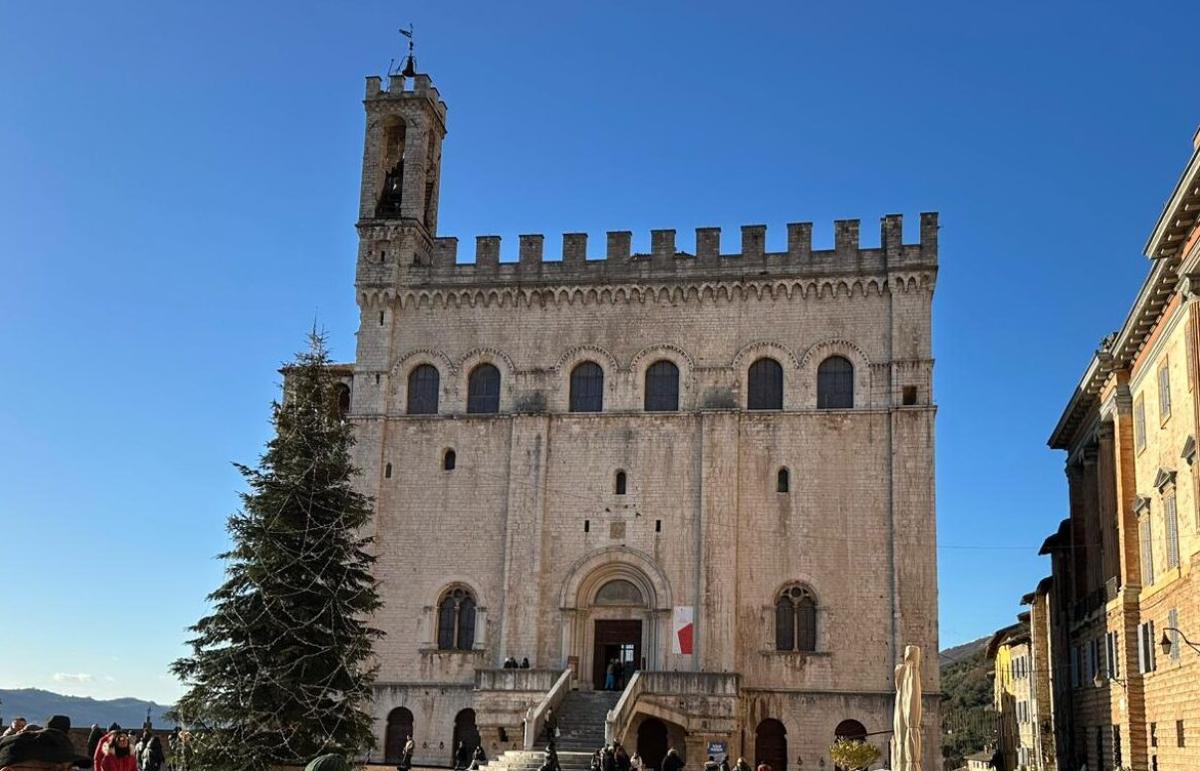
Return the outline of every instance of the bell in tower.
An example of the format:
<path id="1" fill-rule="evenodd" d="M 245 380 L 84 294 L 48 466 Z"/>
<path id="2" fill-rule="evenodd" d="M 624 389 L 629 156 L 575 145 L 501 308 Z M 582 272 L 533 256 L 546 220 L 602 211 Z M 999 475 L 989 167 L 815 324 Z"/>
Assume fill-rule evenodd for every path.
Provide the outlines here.
<path id="1" fill-rule="evenodd" d="M 389 218 L 398 218 L 402 216 L 402 209 L 404 174 L 404 160 L 406 125 L 401 122 L 387 128 L 383 164 L 385 170 L 385 177 L 375 216 L 382 219 Z"/>

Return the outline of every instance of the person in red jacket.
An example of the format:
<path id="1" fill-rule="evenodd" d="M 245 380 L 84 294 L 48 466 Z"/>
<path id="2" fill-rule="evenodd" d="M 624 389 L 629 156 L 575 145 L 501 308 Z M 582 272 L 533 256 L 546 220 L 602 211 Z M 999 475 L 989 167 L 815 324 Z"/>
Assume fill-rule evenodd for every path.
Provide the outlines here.
<path id="1" fill-rule="evenodd" d="M 138 771 L 136 760 L 131 745 L 129 735 L 122 731 L 112 731 L 105 735 L 98 744 L 95 753 L 93 765 L 94 771 Z"/>

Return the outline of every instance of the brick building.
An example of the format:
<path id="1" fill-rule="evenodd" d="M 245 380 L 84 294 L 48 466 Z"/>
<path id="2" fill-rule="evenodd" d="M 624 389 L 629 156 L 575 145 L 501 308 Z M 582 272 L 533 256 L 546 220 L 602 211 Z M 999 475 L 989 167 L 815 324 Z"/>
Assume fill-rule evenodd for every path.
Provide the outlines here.
<path id="1" fill-rule="evenodd" d="M 440 167 L 448 111 L 428 76 L 368 78 L 356 287 L 361 314 L 356 361 L 343 371 L 363 490 L 376 499 L 375 547 L 384 608 L 373 622 L 384 631 L 374 705 L 381 753 L 394 760 L 406 735 L 414 735 L 417 763 L 446 765 L 456 744 L 481 742 L 489 757 L 534 746 L 550 707 L 560 715 L 564 743 L 590 747 L 615 736 L 654 764 L 671 743 L 694 765 L 713 749 L 771 762 L 776 771 L 829 767 L 827 748 L 837 735 L 873 734 L 891 729 L 894 667 L 907 643 L 925 650 L 926 767 L 939 763 L 936 574 L 930 309 L 937 267 L 937 217 L 921 215 L 919 243 L 904 244 L 900 215 L 883 217 L 879 246 L 860 246 L 858 220 L 835 222 L 835 249 L 813 250 L 811 223 L 788 225 L 786 252 L 767 251 L 765 226 L 743 226 L 738 250 L 729 250 L 717 228 L 698 228 L 694 249 L 681 249 L 672 230 L 652 231 L 650 253 L 633 254 L 630 232 L 610 232 L 600 260 L 581 233 L 562 236 L 562 255 L 546 256 L 542 235 L 521 236 L 517 262 L 500 262 L 500 238 L 477 237 L 473 262 L 459 262 L 457 239 L 437 235 Z M 603 692 L 612 661 L 624 662 L 617 692 Z M 530 669 L 502 668 L 507 658 L 529 659 Z M 886 733 L 869 737 L 886 751 Z"/>
<path id="2" fill-rule="evenodd" d="M 1200 658 L 1183 640 L 1200 638 L 1200 586 L 1196 573 L 1200 563 L 1200 499 L 1197 495 L 1196 439 L 1200 422 L 1200 362 L 1197 355 L 1200 325 L 1197 290 L 1200 273 L 1200 133 L 1190 160 L 1153 230 L 1145 250 L 1152 266 L 1121 329 L 1103 340 L 1054 431 L 1049 445 L 1067 452 L 1070 515 L 1046 541 L 1041 552 L 1051 555 L 1054 580 L 1052 638 L 1060 643 L 1055 666 L 1067 686 L 1056 703 L 1060 765 L 1074 770 L 1086 759 L 1089 769 L 1131 768 L 1140 771 L 1190 771 L 1200 767 Z"/>

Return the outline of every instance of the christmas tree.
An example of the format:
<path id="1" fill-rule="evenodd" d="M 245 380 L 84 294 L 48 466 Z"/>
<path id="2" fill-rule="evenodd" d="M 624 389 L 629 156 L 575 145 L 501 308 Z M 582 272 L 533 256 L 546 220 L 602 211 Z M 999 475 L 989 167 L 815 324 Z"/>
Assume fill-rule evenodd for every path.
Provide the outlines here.
<path id="1" fill-rule="evenodd" d="M 323 336 L 313 332 L 309 348 L 285 368 L 284 403 L 272 405 L 275 434 L 256 468 L 237 465 L 250 490 L 242 494 L 242 510 L 229 518 L 228 529 L 234 546 L 220 558 L 227 562 L 225 582 L 209 596 L 213 611 L 193 626 L 192 655 L 174 662 L 171 669 L 189 688 L 174 712 L 195 734 L 192 768 L 231 771 L 265 771 L 274 765 L 304 763 L 321 752 L 337 751 L 354 758 L 373 745 L 370 716 L 366 712 L 374 672 L 370 662 L 373 641 L 383 634 L 367 625 L 368 616 L 380 606 L 367 548 L 372 539 L 363 535 L 372 515 L 371 500 L 355 491 L 352 482 L 357 471 L 351 463 L 352 431 L 341 410 Z"/>

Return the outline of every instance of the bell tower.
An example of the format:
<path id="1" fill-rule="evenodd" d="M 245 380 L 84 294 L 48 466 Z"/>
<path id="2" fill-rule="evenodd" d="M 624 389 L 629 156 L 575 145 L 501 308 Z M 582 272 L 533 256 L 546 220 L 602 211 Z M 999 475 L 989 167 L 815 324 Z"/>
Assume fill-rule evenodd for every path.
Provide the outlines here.
<path id="1" fill-rule="evenodd" d="M 428 265 L 432 239 L 436 233 L 442 142 L 445 135 L 446 106 L 427 75 L 415 73 L 411 59 L 404 72 L 390 75 L 386 90 L 380 77 L 367 77 L 365 107 L 367 120 L 361 185 L 358 229 L 360 238 L 359 281 L 365 279 L 362 267 Z M 381 277 L 373 274 L 372 285 Z"/>
<path id="2" fill-rule="evenodd" d="M 359 237 L 355 287 L 360 316 L 351 413 L 378 413 L 385 409 L 394 321 L 395 289 L 405 283 L 414 267 L 430 265 L 437 221 L 442 142 L 446 132 L 446 106 L 428 75 L 416 73 L 411 53 L 404 71 L 388 75 L 386 89 L 380 76 L 367 77 L 365 98 L 366 126 L 357 230 Z M 365 449 L 374 442 L 368 428 L 360 438 Z M 364 456 L 359 462 L 371 477 L 372 467 Z"/>

